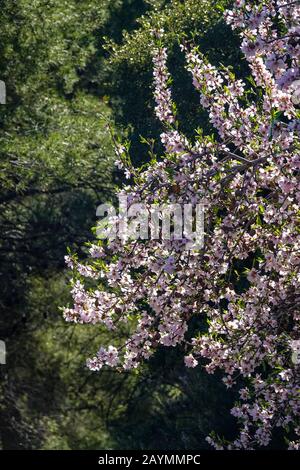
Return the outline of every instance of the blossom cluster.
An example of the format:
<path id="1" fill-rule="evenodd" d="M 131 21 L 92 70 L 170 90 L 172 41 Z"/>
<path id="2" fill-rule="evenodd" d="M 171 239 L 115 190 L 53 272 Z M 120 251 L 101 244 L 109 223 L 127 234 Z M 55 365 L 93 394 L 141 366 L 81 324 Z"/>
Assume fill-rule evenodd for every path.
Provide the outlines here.
<path id="1" fill-rule="evenodd" d="M 298 3 L 285 0 L 250 1 L 236 0 L 233 9 L 226 12 L 226 20 L 241 33 L 242 49 L 252 74 L 251 88 L 228 70 L 219 70 L 210 64 L 197 48 L 189 49 L 182 47 L 195 88 L 200 92 L 200 105 L 207 110 L 210 121 L 216 130 L 215 136 L 197 136 L 192 143 L 177 128 L 173 111 L 165 48 L 157 47 L 154 53 L 154 74 L 156 113 L 165 128 L 160 138 L 166 150 L 163 158 L 150 164 L 123 191 L 131 195 L 131 201 L 150 205 L 156 202 L 206 202 L 205 241 L 203 249 L 187 250 L 185 240 L 109 241 L 94 245 L 86 269 L 75 258 L 67 259 L 75 274 L 73 289 L 74 307 L 65 309 L 64 314 L 67 321 L 104 324 L 108 329 L 128 332 L 128 339 L 120 346 L 103 347 L 87 364 L 93 371 L 108 366 L 127 369 L 135 368 L 154 354 L 158 347 L 173 347 L 180 345 L 187 351 L 184 360 L 186 367 L 202 367 L 210 374 L 222 370 L 224 386 L 240 388 L 240 400 L 231 411 L 240 424 L 239 436 L 232 442 L 210 436 L 207 440 L 217 448 L 250 449 L 269 445 L 275 428 L 281 428 L 286 432 L 290 449 L 299 448 L 300 427 L 299 366 L 292 361 L 291 342 L 300 338 L 300 178 L 299 110 L 293 99 L 295 81 L 299 79 L 300 35 Z M 191 318 L 205 318 L 208 331 L 187 335 Z"/>

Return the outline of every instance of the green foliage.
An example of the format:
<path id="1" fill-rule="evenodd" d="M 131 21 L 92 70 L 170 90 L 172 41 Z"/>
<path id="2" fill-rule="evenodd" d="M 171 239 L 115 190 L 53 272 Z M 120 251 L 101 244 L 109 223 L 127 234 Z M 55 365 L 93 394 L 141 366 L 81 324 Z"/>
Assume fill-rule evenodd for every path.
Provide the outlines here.
<path id="1" fill-rule="evenodd" d="M 133 162 L 140 163 L 147 159 L 147 148 L 140 144 L 140 136 L 157 139 L 162 129 L 154 114 L 154 107 L 152 79 L 152 70 L 153 30 L 161 30 L 164 44 L 169 50 L 169 69 L 174 80 L 172 85 L 173 97 L 178 107 L 178 114 L 179 122 L 183 123 L 182 129 L 188 136 L 192 136 L 195 128 L 203 127 L 208 133 L 210 128 L 207 121 L 207 115 L 199 105 L 199 97 L 191 82 L 190 76 L 184 67 L 184 54 L 180 51 L 179 42 L 196 43 L 209 58 L 212 63 L 237 64 L 236 71 L 242 75 L 246 75 L 246 65 L 241 59 L 238 39 L 222 18 L 222 14 L 225 8 L 230 2 L 223 0 L 219 1 L 207 0 L 173 0 L 169 2 L 149 1 L 153 8 L 139 19 L 139 27 L 132 32 L 124 33 L 123 42 L 119 44 L 112 40 L 107 40 L 106 47 L 110 54 L 108 67 L 109 79 L 106 83 L 106 92 L 110 97 L 110 101 L 116 122 L 123 128 L 127 129 L 132 144 L 131 149 Z M 95 76 L 95 80 L 103 78 L 100 74 Z M 161 152 L 160 147 L 155 150 Z"/>
<path id="2" fill-rule="evenodd" d="M 105 127 L 110 118 L 106 106 L 96 98 L 85 93 L 78 92 L 71 101 L 61 98 L 55 94 L 37 97 L 30 115 L 25 107 L 18 107 L 13 115 L 6 120 L 0 135 L 1 149 L 1 171 L 0 176 L 2 191 L 2 201 L 10 200 L 16 197 L 24 197 L 33 193 L 39 194 L 66 191 L 71 188 L 89 187 L 94 190 L 99 189 L 99 174 L 103 180 L 102 190 L 107 189 L 109 185 L 109 176 L 112 171 L 112 152 L 107 131 Z"/>
<path id="3" fill-rule="evenodd" d="M 34 102 L 37 91 L 53 86 L 57 87 L 62 92 L 71 93 L 80 79 L 80 72 L 84 70 L 87 62 L 96 51 L 94 32 L 103 25 L 108 16 L 108 10 L 109 0 L 102 0 L 101 4 L 92 0 L 81 2 L 74 0 L 50 0 L 46 2 L 42 0 L 18 0 L 14 1 L 4 0 L 1 4 L 1 11 L 0 50 L 2 77 L 7 83 L 8 91 L 8 106 L 14 105 L 16 97 L 30 105 Z"/>
<path id="4" fill-rule="evenodd" d="M 7 1 L 1 3 L 0 34 L 0 55 L 1 79 L 5 81 L 7 89 L 7 105 L 0 105 L 0 222 L 1 226 L 0 245 L 1 318 L 0 337 L 6 340 L 8 352 L 8 365 L 1 369 L 1 393 L 4 403 L 0 405 L 2 447 L 7 448 L 30 448 L 40 446 L 48 432 L 42 425 L 42 418 L 51 415 L 51 406 L 64 405 L 64 394 L 58 399 L 52 390 L 67 383 L 60 376 L 65 364 L 60 365 L 54 351 L 61 346 L 53 341 L 53 350 L 46 352 L 44 343 L 48 336 L 53 337 L 58 329 L 58 306 L 67 300 L 64 294 L 68 285 L 64 275 L 64 257 L 68 246 L 78 248 L 91 237 L 90 228 L 94 223 L 97 204 L 112 197 L 114 187 L 113 174 L 113 153 L 106 124 L 111 120 L 109 110 L 103 101 L 89 93 L 88 88 L 81 85 L 81 75 L 96 50 L 95 33 L 108 17 L 108 2 L 65 2 L 53 0 L 48 2 L 21 0 L 13 2 Z M 59 333 L 63 345 L 65 334 Z"/>
<path id="5" fill-rule="evenodd" d="M 191 450 L 208 449 L 209 447 L 205 439 L 212 428 L 225 434 L 229 437 L 233 437 L 233 419 L 228 419 L 229 411 L 234 398 L 234 393 L 224 394 L 225 386 L 213 377 L 208 375 L 201 369 L 193 370 L 187 369 L 182 362 L 182 352 L 176 348 L 173 352 L 162 347 L 157 356 L 153 358 L 140 376 L 127 401 L 122 420 L 113 419 L 111 424 L 114 436 L 120 449 L 150 449 L 171 450 L 186 449 Z"/>

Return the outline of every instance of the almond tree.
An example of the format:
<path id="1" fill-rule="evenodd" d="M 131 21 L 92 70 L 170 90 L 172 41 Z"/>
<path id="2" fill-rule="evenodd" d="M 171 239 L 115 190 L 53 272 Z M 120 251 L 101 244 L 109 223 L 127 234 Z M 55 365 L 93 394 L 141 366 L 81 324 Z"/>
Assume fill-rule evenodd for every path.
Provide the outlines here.
<path id="1" fill-rule="evenodd" d="M 158 346 L 173 347 L 180 345 L 187 351 L 184 360 L 187 367 L 202 367 L 211 374 L 218 370 L 224 371 L 224 385 L 239 387 L 240 400 L 231 412 L 239 421 L 239 434 L 234 442 L 229 443 L 213 435 L 206 439 L 217 448 L 250 449 L 270 444 L 274 428 L 283 428 L 289 448 L 299 448 L 299 365 L 293 350 L 299 339 L 300 228 L 299 221 L 300 186 L 299 177 L 299 94 L 299 4 L 285 0 L 251 1 L 237 0 L 232 10 L 226 12 L 226 21 L 240 32 L 243 52 L 252 74 L 247 83 L 236 78 L 232 70 L 212 66 L 197 48 L 183 43 L 182 48 L 195 88 L 201 93 L 200 105 L 206 109 L 215 132 L 208 136 L 199 131 L 192 142 L 181 133 L 171 93 L 166 50 L 163 45 L 163 31 L 154 31 L 154 74 L 156 114 L 165 128 L 161 138 L 166 153 L 158 159 L 154 154 L 148 168 L 136 169 L 131 166 L 126 146 L 117 146 L 118 163 L 132 183 L 122 189 L 121 194 L 130 196 L 130 204 L 143 203 L 150 215 L 154 204 L 205 203 L 205 234 L 203 248 L 187 249 L 189 238 L 186 232 L 181 240 L 119 238 L 91 245 L 89 262 L 82 265 L 75 256 L 67 257 L 67 263 L 74 271 L 73 289 L 74 307 L 64 309 L 65 320 L 82 323 L 103 324 L 112 331 L 129 333 L 126 342 L 103 347 L 86 364 L 95 372 L 105 366 L 127 369 L 135 368 L 154 354 Z M 202 318 L 206 326 L 196 331 L 189 329 L 191 318 Z"/>

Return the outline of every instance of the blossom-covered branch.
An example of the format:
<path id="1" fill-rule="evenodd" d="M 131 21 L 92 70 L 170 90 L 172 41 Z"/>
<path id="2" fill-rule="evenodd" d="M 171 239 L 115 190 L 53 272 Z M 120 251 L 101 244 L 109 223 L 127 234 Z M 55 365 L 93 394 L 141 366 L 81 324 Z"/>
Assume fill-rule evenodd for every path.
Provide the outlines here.
<path id="1" fill-rule="evenodd" d="M 243 50 L 252 74 L 251 86 L 236 78 L 230 70 L 217 71 L 196 48 L 189 50 L 183 47 L 194 85 L 201 95 L 200 105 L 208 111 L 209 118 L 216 130 L 215 136 L 196 136 L 192 143 L 174 127 L 175 119 L 164 47 L 157 47 L 154 53 L 154 73 L 156 114 L 165 126 L 161 139 L 166 151 L 164 158 L 151 164 L 136 176 L 133 184 L 124 188 L 121 193 L 130 195 L 130 203 L 143 203 L 150 214 L 153 204 L 169 204 L 206 203 L 204 247 L 194 250 L 187 249 L 188 236 L 182 239 L 116 240 L 99 243 L 91 248 L 91 258 L 85 268 L 74 257 L 67 260 L 74 270 L 73 298 L 75 307 L 64 309 L 65 320 L 83 323 L 102 323 L 114 331 L 120 327 L 129 334 L 126 343 L 104 347 L 87 363 L 91 370 L 98 370 L 105 366 L 128 369 L 137 367 L 155 353 L 159 346 L 174 347 L 180 344 L 186 350 L 185 363 L 187 367 L 203 366 L 209 374 L 221 369 L 226 387 L 240 387 L 241 400 L 231 411 L 240 423 L 240 435 L 231 443 L 212 436 L 207 439 L 218 448 L 252 448 L 269 445 L 274 428 L 281 428 L 286 432 L 290 448 L 299 448 L 300 427 L 299 366 L 292 358 L 292 344 L 299 340 L 300 294 L 300 179 L 299 110 L 294 99 L 295 83 L 299 78 L 300 35 L 299 20 L 300 16 L 299 5 L 295 2 L 269 0 L 264 2 L 236 0 L 233 10 L 226 12 L 227 22 L 240 31 Z M 186 334 L 192 317 L 201 317 L 207 321 L 207 332 L 194 332 L 192 339 Z"/>

